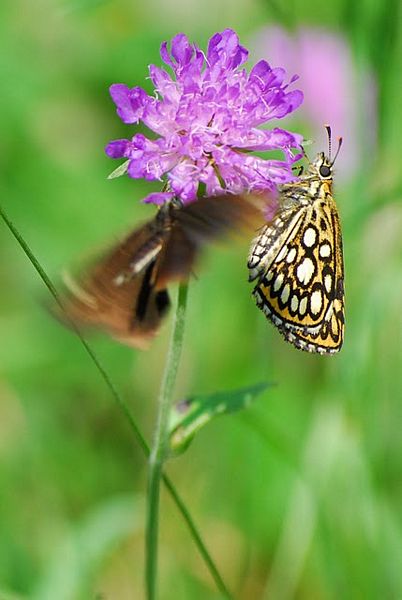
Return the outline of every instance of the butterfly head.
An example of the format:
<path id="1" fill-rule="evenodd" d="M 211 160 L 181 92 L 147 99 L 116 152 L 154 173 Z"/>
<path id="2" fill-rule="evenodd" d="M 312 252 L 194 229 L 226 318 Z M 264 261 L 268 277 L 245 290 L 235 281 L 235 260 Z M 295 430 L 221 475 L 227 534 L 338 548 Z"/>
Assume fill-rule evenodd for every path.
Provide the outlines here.
<path id="1" fill-rule="evenodd" d="M 332 142 L 331 129 L 329 125 L 324 128 L 326 128 L 328 139 L 328 156 L 323 152 L 318 153 L 314 161 L 309 164 L 308 171 L 310 174 L 315 176 L 322 180 L 329 181 L 331 182 L 333 178 L 333 167 L 342 145 L 342 137 L 338 138 L 338 147 L 334 157 L 331 156 L 332 150 Z"/>
<path id="2" fill-rule="evenodd" d="M 327 181 L 332 181 L 333 175 L 333 162 L 322 152 L 317 154 L 315 159 L 309 166 L 309 172 L 313 175 L 319 177 L 319 179 Z"/>

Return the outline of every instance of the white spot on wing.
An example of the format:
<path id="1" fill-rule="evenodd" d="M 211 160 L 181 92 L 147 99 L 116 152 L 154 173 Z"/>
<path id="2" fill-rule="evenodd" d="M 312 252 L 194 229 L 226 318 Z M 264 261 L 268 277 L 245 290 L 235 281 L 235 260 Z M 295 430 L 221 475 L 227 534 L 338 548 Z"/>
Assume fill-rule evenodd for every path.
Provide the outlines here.
<path id="1" fill-rule="evenodd" d="M 317 314 L 320 312 L 322 305 L 322 294 L 320 290 L 317 290 L 312 293 L 310 300 L 310 309 L 313 314 Z"/>
<path id="2" fill-rule="evenodd" d="M 307 256 L 297 267 L 297 277 L 302 284 L 307 285 L 311 279 L 313 275 L 314 271 L 314 264 L 312 260 Z"/>
<path id="3" fill-rule="evenodd" d="M 268 306 L 269 305 L 264 304 L 263 307 L 263 311 L 266 316 L 270 316 L 271 314 L 271 312 Z"/>
<path id="4" fill-rule="evenodd" d="M 290 285 L 288 284 L 286 284 L 283 289 L 281 295 L 281 299 L 284 304 L 286 304 L 289 298 L 290 292 Z"/>
<path id="5" fill-rule="evenodd" d="M 299 306 L 299 312 L 300 316 L 302 316 L 306 313 L 307 307 L 307 297 L 305 297 L 301 299 Z"/>
<path id="6" fill-rule="evenodd" d="M 325 287 L 328 294 L 331 292 L 332 282 L 332 277 L 330 274 L 326 274 L 328 275 L 325 275 L 324 282 Z"/>
<path id="7" fill-rule="evenodd" d="M 130 263 L 130 267 L 131 271 L 134 275 L 139 273 L 152 262 L 153 259 L 158 255 L 162 248 L 162 244 L 158 244 L 147 253 L 141 258 L 137 260 Z"/>
<path id="8" fill-rule="evenodd" d="M 121 273 L 115 277 L 113 281 L 113 282 L 116 286 L 120 286 L 124 284 L 129 278 L 123 273 Z"/>
<path id="9" fill-rule="evenodd" d="M 290 264 L 291 263 L 295 260 L 297 253 L 297 252 L 296 248 L 292 248 L 288 253 L 286 257 L 286 262 Z"/>
<path id="10" fill-rule="evenodd" d="M 321 258 L 326 258 L 330 256 L 331 252 L 331 248 L 329 244 L 327 243 L 325 243 L 321 245 L 319 250 L 319 254 Z"/>
<path id="11" fill-rule="evenodd" d="M 288 249 L 286 245 L 284 245 L 280 251 L 276 259 L 275 260 L 276 263 L 281 262 L 285 257 L 288 251 Z"/>
<path id="12" fill-rule="evenodd" d="M 311 247 L 315 244 L 316 236 L 316 230 L 311 227 L 310 227 L 305 230 L 303 237 L 303 242 L 306 247 Z"/>
<path id="13" fill-rule="evenodd" d="M 284 279 L 284 275 L 281 273 L 279 273 L 276 278 L 274 283 L 273 288 L 275 292 L 279 290 L 282 285 Z"/>

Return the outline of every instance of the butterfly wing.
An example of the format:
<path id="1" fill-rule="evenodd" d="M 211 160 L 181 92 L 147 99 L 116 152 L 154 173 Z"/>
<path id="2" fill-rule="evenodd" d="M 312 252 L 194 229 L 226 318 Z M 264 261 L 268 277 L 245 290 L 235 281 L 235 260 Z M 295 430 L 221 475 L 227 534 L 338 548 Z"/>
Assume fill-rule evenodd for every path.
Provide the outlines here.
<path id="1" fill-rule="evenodd" d="M 107 253 L 76 280 L 69 276 L 65 278 L 66 288 L 63 303 L 68 318 L 79 325 L 87 325 L 102 328 L 119 340 L 133 346 L 143 348 L 147 346 L 160 327 L 161 320 L 169 307 L 169 297 L 166 289 L 155 289 L 155 283 L 164 245 L 170 234 L 169 229 L 159 228 L 154 221 L 143 225 L 130 234 L 125 240 Z"/>
<path id="2" fill-rule="evenodd" d="M 343 267 L 342 244 L 339 219 L 335 203 L 330 196 L 324 200 L 318 198 L 313 201 L 288 198 L 272 223 L 265 226 L 253 243 L 249 258 L 250 280 L 258 279 L 253 293 L 257 304 L 264 313 L 278 328 L 286 340 L 303 350 L 325 354 L 339 351 L 343 341 L 344 312 L 343 307 Z"/>
<path id="3" fill-rule="evenodd" d="M 204 199 L 184 207 L 177 208 L 172 205 L 164 205 L 155 218 L 137 229 L 76 280 L 70 277 L 66 279 L 67 289 L 63 302 L 68 318 L 79 325 L 88 325 L 102 328 L 121 342 L 144 349 L 157 332 L 170 304 L 167 286 L 174 281 L 186 281 L 191 274 L 201 249 L 208 241 L 219 238 L 229 231 L 255 227 L 256 222 L 261 223 L 261 214 L 258 202 L 235 196 L 223 196 Z"/>
<path id="4" fill-rule="evenodd" d="M 169 282 L 186 280 L 192 274 L 197 260 L 203 247 L 208 243 L 221 239 L 231 233 L 251 235 L 263 220 L 262 211 L 269 201 L 268 196 L 246 196 L 224 195 L 213 197 L 205 198 L 181 208 L 175 209 L 172 213 L 172 223 L 171 234 L 163 255 L 158 272 L 157 288 L 166 286 Z"/>

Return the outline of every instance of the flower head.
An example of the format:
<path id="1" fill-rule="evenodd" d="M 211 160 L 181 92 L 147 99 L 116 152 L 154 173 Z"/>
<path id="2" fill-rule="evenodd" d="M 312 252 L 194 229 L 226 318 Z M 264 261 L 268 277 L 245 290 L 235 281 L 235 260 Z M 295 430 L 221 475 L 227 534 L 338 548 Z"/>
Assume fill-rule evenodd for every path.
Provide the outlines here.
<path id="1" fill-rule="evenodd" d="M 164 69 L 153 65 L 149 67 L 150 77 L 156 89 L 156 96 L 150 96 L 140 87 L 129 88 L 123 84 L 114 84 L 109 88 L 119 116 L 125 123 L 135 124 L 141 121 L 158 137 L 151 139 L 137 132 L 131 139 L 114 140 L 107 145 L 106 152 L 111 158 L 127 158 L 127 172 L 130 177 L 165 181 L 165 191 L 148 195 L 145 201 L 159 204 L 175 195 L 185 204 L 196 199 L 201 186 L 207 196 L 224 193 L 241 193 L 247 191 L 275 190 L 277 185 L 293 179 L 291 166 L 299 157 L 294 152 L 301 144 L 303 137 L 277 127 L 268 130 L 260 127 L 268 121 L 282 118 L 297 108 L 303 100 L 302 91 L 287 89 L 298 77 L 294 77 L 286 85 L 284 68 L 272 68 L 265 60 L 259 61 L 249 73 L 242 67 L 249 53 L 240 44 L 237 34 L 228 28 L 221 33 L 217 33 L 210 39 L 206 55 L 183 34 L 179 34 L 172 39 L 170 52 L 165 41 L 161 47 L 161 58 L 173 72 L 173 77 Z M 283 159 L 264 159 L 252 152 L 282 150 Z"/>

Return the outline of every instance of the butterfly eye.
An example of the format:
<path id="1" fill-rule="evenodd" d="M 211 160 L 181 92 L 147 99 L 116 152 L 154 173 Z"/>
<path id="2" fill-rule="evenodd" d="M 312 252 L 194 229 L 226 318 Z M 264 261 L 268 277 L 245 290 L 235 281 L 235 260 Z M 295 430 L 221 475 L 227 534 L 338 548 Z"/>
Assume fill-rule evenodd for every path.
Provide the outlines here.
<path id="1" fill-rule="evenodd" d="M 331 175 L 331 168 L 325 165 L 323 165 L 319 168 L 319 172 L 322 177 L 327 177 Z"/>

